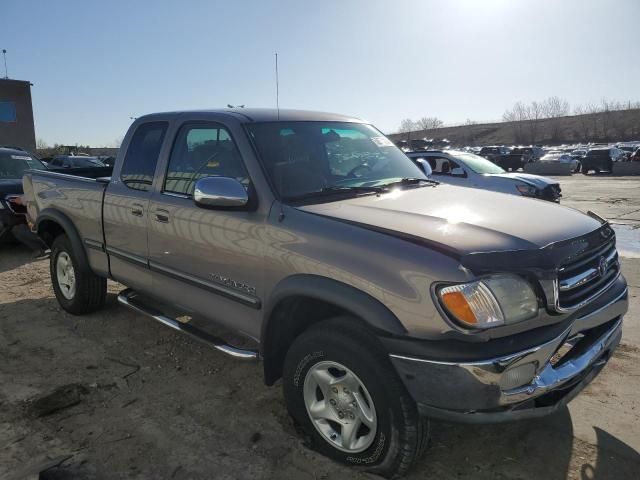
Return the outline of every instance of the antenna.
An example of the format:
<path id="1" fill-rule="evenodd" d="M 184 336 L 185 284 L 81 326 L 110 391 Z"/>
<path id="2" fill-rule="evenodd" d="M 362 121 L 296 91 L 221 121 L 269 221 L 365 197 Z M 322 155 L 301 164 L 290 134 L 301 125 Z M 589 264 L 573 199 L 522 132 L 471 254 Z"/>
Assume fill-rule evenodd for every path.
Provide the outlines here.
<path id="1" fill-rule="evenodd" d="M 7 51 L 8 50 L 4 49 L 2 51 L 4 59 L 5 75 L 4 79 L 5 78 L 6 79 L 10 78 L 8 76 L 8 71 L 7 67 L 6 56 Z"/>
<path id="2" fill-rule="evenodd" d="M 276 98 L 277 114 L 277 118 L 279 122 L 279 85 L 278 64 L 278 54 L 276 51 L 275 56 L 275 63 L 276 83 Z"/>

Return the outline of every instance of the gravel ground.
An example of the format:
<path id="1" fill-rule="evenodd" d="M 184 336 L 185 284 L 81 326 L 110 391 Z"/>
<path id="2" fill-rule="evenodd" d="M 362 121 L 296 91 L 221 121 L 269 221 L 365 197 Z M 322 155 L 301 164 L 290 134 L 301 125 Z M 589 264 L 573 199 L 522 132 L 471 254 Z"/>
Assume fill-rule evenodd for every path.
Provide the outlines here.
<path id="1" fill-rule="evenodd" d="M 100 478 L 155 479 L 370 479 L 378 478 L 334 463 L 304 447 L 288 419 L 280 388 L 263 386 L 260 364 L 232 359 L 118 306 L 114 295 L 123 287 L 110 282 L 107 309 L 82 318 L 65 314 L 54 299 L 46 261 L 31 261 L 28 252 L 20 246 L 1 246 L 0 251 L 0 441 L 0 479 L 38 478 L 36 473 L 53 465 L 41 478 L 60 479 Z M 631 310 L 627 316 L 622 345 L 601 375 L 568 408 L 546 419 L 491 426 L 464 426 L 433 422 L 432 446 L 408 478 L 466 479 L 640 479 L 640 298 L 640 251 L 634 244 L 640 238 L 640 179 L 563 177 L 564 204 L 612 218 L 623 237 L 623 268 L 631 287 Z"/>

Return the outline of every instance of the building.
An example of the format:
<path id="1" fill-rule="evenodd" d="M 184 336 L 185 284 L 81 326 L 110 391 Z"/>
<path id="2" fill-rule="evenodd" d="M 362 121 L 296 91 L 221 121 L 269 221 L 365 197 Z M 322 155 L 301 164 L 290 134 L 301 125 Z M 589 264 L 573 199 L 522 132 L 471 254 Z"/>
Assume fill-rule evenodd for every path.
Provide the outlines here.
<path id="1" fill-rule="evenodd" d="M 0 145 L 4 145 L 18 147 L 31 151 L 35 150 L 36 144 L 33 112 L 31 94 L 31 83 L 27 81 L 0 78 Z"/>

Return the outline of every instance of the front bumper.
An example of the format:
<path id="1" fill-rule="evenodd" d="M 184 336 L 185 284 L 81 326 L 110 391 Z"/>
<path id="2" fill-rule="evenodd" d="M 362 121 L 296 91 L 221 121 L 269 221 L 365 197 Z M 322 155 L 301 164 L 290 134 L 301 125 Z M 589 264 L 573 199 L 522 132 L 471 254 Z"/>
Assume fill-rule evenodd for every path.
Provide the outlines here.
<path id="1" fill-rule="evenodd" d="M 486 360 L 458 362 L 433 360 L 397 354 L 390 354 L 391 361 L 415 401 L 421 414 L 446 420 L 471 423 L 492 423 L 547 415 L 567 404 L 574 397 L 597 375 L 607 362 L 620 341 L 622 329 L 622 318 L 628 308 L 628 295 L 626 288 L 605 305 L 576 319 L 560 334 L 545 343 L 514 353 Z"/>

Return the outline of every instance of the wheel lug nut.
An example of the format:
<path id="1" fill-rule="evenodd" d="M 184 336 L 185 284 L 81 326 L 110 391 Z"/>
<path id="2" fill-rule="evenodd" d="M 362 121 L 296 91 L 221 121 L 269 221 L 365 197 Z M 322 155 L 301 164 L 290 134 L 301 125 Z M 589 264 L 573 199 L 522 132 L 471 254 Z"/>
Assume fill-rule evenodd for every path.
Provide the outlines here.
<path id="1" fill-rule="evenodd" d="M 333 387 L 332 390 L 334 393 L 338 393 L 338 389 L 335 387 Z"/>
<path id="2" fill-rule="evenodd" d="M 354 400 L 351 404 L 351 406 L 355 408 L 356 406 L 357 408 L 357 404 Z"/>
<path id="3" fill-rule="evenodd" d="M 330 399 L 329 401 L 332 406 L 335 406 L 336 405 L 336 401 L 334 399 Z"/>
<path id="4" fill-rule="evenodd" d="M 355 417 L 353 413 L 350 413 L 349 415 L 349 419 L 353 420 Z"/>
<path id="5" fill-rule="evenodd" d="M 348 388 L 345 387 L 343 390 L 345 394 L 349 394 L 349 392 Z"/>
<path id="6" fill-rule="evenodd" d="M 342 412 L 338 412 L 338 417 L 341 419 L 345 418 L 344 417 L 344 413 Z"/>

